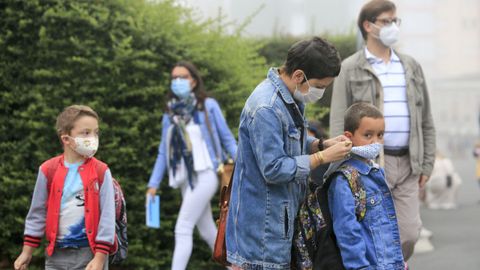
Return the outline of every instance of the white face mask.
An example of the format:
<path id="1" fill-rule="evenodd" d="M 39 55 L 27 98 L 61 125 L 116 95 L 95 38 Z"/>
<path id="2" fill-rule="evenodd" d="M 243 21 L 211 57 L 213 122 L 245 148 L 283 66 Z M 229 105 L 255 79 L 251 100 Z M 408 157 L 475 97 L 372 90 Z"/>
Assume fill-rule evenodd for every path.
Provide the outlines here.
<path id="1" fill-rule="evenodd" d="M 400 31 L 396 23 L 392 22 L 390 25 L 386 26 L 380 27 L 373 23 L 371 23 L 372 25 L 378 29 L 380 29 L 379 36 L 377 36 L 373 35 L 380 40 L 386 47 L 390 47 L 398 41 L 398 37 Z"/>
<path id="2" fill-rule="evenodd" d="M 313 103 L 317 101 L 322 98 L 325 91 L 325 88 L 318 88 L 310 86 L 310 85 L 307 78 L 305 74 L 304 75 L 305 79 L 309 87 L 306 94 L 302 93 L 298 88 L 298 85 L 296 85 L 296 88 L 294 92 L 293 97 L 298 101 L 304 103 Z"/>
<path id="3" fill-rule="evenodd" d="M 99 144 L 99 140 L 97 136 L 82 138 L 84 137 L 75 137 L 67 136 L 75 140 L 76 148 L 71 148 L 80 155 L 87 158 L 90 158 L 94 156 L 98 148 Z"/>
<path id="4" fill-rule="evenodd" d="M 352 153 L 364 158 L 369 159 L 371 160 L 376 158 L 379 155 L 383 145 L 379 143 L 374 143 L 368 145 L 352 147 L 351 152 Z"/>

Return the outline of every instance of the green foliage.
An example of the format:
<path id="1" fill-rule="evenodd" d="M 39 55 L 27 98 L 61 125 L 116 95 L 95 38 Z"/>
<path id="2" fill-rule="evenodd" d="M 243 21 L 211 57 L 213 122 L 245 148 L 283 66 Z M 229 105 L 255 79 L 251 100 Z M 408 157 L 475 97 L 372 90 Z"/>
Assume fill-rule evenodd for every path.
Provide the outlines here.
<path id="1" fill-rule="evenodd" d="M 158 230 L 147 229 L 144 224 L 144 205 L 146 185 L 157 154 L 161 128 L 161 121 L 171 66 L 178 60 L 185 59 L 194 62 L 200 69 L 207 87 L 221 104 L 230 127 L 237 127 L 240 112 L 246 98 L 254 87 L 265 75 L 264 59 L 258 56 L 256 43 L 225 32 L 221 21 L 201 22 L 185 9 L 174 5 L 172 1 L 148 1 L 124 0 L 96 1 L 31 0 L 27 1 L 5 0 L 0 3 L 0 115 L 1 128 L 0 137 L 0 214 L 0 264 L 12 262 L 21 251 L 23 228 L 39 165 L 45 160 L 61 152 L 54 128 L 56 115 L 65 107 L 72 104 L 85 104 L 94 108 L 101 117 L 101 145 L 97 157 L 109 164 L 113 174 L 120 182 L 126 194 L 129 224 L 129 258 L 122 267 L 130 269 L 167 269 L 170 265 L 174 243 L 173 230 L 181 200 L 178 190 L 169 189 L 165 180 L 159 189 L 162 200 L 162 228 Z M 211 261 L 209 248 L 196 235 L 194 249 L 188 269 L 217 269 Z M 42 268 L 42 251 L 38 249 L 33 266 Z"/>
<path id="2" fill-rule="evenodd" d="M 304 38 L 289 36 L 277 36 L 272 38 L 268 38 L 261 41 L 263 45 L 260 49 L 259 52 L 271 66 L 281 66 L 287 57 L 287 52 L 291 45 Z M 329 86 L 326 90 L 323 98 L 314 105 L 307 106 L 306 115 L 307 119 L 314 119 L 322 122 L 324 127 L 328 127 L 329 110 L 332 93 L 332 86 Z M 356 37 L 353 32 L 343 35 L 335 35 L 325 34 L 320 36 L 326 39 L 336 47 L 342 59 L 344 59 L 356 52 Z"/>

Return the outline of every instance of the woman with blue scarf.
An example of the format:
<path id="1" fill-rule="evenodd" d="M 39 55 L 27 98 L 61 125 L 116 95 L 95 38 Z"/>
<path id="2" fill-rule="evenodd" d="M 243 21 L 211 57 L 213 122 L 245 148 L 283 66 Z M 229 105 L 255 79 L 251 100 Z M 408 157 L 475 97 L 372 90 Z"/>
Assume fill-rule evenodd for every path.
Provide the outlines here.
<path id="1" fill-rule="evenodd" d="M 166 171 L 168 171 L 169 185 L 174 188 L 180 188 L 182 195 L 182 201 L 175 228 L 175 246 L 171 269 L 186 269 L 193 248 L 193 230 L 196 225 L 201 236 L 213 250 L 217 230 L 213 218 L 210 202 L 218 187 L 218 181 L 216 171 L 218 167 L 225 159 L 224 151 L 232 157 L 236 155 L 237 145 L 232 133 L 227 125 L 217 101 L 207 96 L 201 76 L 195 66 L 188 62 L 179 62 L 174 67 L 171 73 L 171 89 L 165 113 L 162 120 L 162 135 L 157 158 L 148 185 L 147 195 L 154 196 Z"/>

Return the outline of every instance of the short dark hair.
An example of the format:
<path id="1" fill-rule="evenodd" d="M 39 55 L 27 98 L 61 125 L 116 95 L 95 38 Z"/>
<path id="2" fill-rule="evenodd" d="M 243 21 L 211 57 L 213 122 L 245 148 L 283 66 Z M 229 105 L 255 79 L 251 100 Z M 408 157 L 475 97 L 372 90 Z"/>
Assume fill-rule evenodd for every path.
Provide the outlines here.
<path id="1" fill-rule="evenodd" d="M 95 118 L 98 122 L 99 118 L 97 113 L 90 107 L 85 105 L 72 105 L 67 107 L 57 116 L 56 123 L 56 131 L 61 143 L 61 136 L 66 134 L 69 135 L 71 131 L 74 127 L 75 122 L 80 118 L 84 116 L 89 116 Z"/>
<path id="2" fill-rule="evenodd" d="M 331 43 L 319 37 L 314 37 L 308 40 L 302 40 L 292 45 L 288 51 L 286 60 L 283 69 L 288 75 L 292 75 L 295 70 L 299 69 L 303 71 L 308 79 L 322 79 L 328 77 L 337 77 L 340 71 L 341 63 L 339 54 L 336 48 Z"/>
<path id="3" fill-rule="evenodd" d="M 390 1 L 386 0 L 372 0 L 364 5 L 361 10 L 358 19 L 357 24 L 361 32 L 363 39 L 366 40 L 368 35 L 363 27 L 363 21 L 375 22 L 378 16 L 382 13 L 392 11 L 396 11 L 396 7 L 394 3 Z"/>
<path id="4" fill-rule="evenodd" d="M 373 105 L 369 103 L 363 102 L 355 103 L 349 107 L 345 113 L 344 120 L 344 131 L 348 131 L 353 134 L 359 127 L 362 118 L 369 117 L 375 119 L 384 118 L 383 114 Z"/>
<path id="5" fill-rule="evenodd" d="M 179 61 L 172 67 L 172 71 L 175 67 L 182 67 L 186 68 L 189 72 L 191 77 L 196 81 L 196 85 L 192 90 L 197 100 L 197 105 L 198 103 L 199 108 L 203 109 L 205 100 L 208 96 L 208 95 L 205 89 L 204 83 L 199 71 L 193 63 L 186 61 Z M 171 90 L 169 90 L 167 98 L 167 102 L 174 96 Z"/>

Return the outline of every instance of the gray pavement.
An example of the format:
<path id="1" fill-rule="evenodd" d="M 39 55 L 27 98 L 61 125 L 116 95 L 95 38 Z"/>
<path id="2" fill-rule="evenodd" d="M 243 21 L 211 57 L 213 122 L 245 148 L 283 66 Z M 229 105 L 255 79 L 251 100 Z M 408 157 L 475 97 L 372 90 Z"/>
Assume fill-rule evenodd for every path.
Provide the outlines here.
<path id="1" fill-rule="evenodd" d="M 422 207 L 421 213 L 424 226 L 433 232 L 433 236 L 431 241 L 434 246 L 435 250 L 431 252 L 425 253 L 415 254 L 409 262 L 411 270 L 480 270 L 480 188 L 475 178 L 475 162 L 473 158 L 468 156 L 468 152 L 464 152 L 463 157 L 451 158 L 463 181 L 458 194 L 458 208 L 454 210 L 430 210 Z"/>

